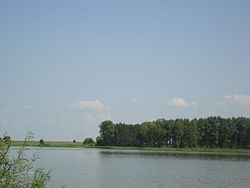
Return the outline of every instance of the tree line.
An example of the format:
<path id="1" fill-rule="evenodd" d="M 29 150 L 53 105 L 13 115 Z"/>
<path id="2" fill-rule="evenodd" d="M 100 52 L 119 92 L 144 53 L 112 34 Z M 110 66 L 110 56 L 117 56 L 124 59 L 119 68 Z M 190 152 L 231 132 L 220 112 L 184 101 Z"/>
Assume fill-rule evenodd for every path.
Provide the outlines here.
<path id="1" fill-rule="evenodd" d="M 192 148 L 196 147 L 219 148 L 250 148 L 250 119 L 242 117 L 236 118 L 208 117 L 207 118 L 193 119 L 192 120 L 186 119 L 177 119 L 173 120 L 159 119 L 155 121 L 148 121 L 140 124 L 136 124 L 114 123 L 110 120 L 102 122 L 99 126 L 100 130 L 99 131 L 100 135 L 96 139 L 96 145 L 103 146 L 126 146 L 149 147 L 166 147 L 181 148 L 188 147 Z"/>

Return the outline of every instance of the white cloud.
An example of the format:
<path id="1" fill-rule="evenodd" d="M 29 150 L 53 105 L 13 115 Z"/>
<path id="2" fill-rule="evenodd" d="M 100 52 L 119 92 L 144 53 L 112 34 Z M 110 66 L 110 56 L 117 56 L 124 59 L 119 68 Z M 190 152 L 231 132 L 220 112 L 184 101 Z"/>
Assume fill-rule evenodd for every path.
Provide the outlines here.
<path id="1" fill-rule="evenodd" d="M 195 102 L 186 102 L 183 98 L 179 97 L 178 98 L 174 98 L 168 101 L 168 105 L 171 106 L 180 108 L 195 107 L 197 106 Z"/>
<path id="2" fill-rule="evenodd" d="M 74 109 L 83 110 L 87 110 L 100 111 L 104 111 L 106 108 L 104 104 L 99 100 L 95 99 L 96 100 L 82 100 L 78 102 L 70 104 L 70 107 Z"/>
<path id="3" fill-rule="evenodd" d="M 187 105 L 186 101 L 182 98 L 174 98 L 169 101 L 168 100 L 168 104 L 171 106 L 178 107 L 187 107 Z"/>
<path id="4" fill-rule="evenodd" d="M 191 102 L 189 105 L 189 107 L 197 107 L 197 106 L 196 102 Z"/>
<path id="5" fill-rule="evenodd" d="M 96 128 L 96 126 L 100 124 L 102 121 L 107 120 L 111 120 L 110 109 L 107 105 L 104 105 L 104 103 L 97 99 L 93 100 L 82 100 L 78 102 L 70 104 L 70 106 L 73 110 L 74 109 L 82 111 L 82 118 L 84 125 L 85 128 L 89 130 L 93 128 L 90 127 Z"/>
<path id="6" fill-rule="evenodd" d="M 226 95 L 228 96 L 224 96 L 224 101 L 227 103 L 234 104 L 238 104 L 248 106 L 250 106 L 250 96 L 248 95 Z"/>

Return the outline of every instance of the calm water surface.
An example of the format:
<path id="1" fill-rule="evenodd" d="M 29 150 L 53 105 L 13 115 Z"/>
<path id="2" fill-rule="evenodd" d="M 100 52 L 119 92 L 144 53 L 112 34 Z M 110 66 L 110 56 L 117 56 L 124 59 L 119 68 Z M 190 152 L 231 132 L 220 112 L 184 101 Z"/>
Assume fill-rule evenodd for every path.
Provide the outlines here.
<path id="1" fill-rule="evenodd" d="M 217 154 L 201 153 L 197 154 L 189 153 L 162 152 L 150 151 L 132 151 L 112 150 L 90 149 L 40 148 L 30 148 L 29 152 L 38 154 L 40 157 L 38 164 L 43 168 L 52 170 L 52 180 L 49 182 L 48 187 L 55 188 L 65 186 L 69 188 L 168 188 L 209 188 L 250 188 L 250 154 Z"/>

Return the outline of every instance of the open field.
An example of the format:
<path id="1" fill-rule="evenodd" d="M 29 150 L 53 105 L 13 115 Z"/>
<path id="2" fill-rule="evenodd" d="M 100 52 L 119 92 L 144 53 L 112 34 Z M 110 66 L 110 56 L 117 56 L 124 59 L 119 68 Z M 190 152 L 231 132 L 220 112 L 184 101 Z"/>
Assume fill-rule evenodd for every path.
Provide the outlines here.
<path id="1" fill-rule="evenodd" d="M 40 144 L 39 141 L 27 141 L 25 144 L 25 146 L 34 147 L 59 147 L 76 148 L 91 148 L 95 146 L 87 145 L 82 144 L 82 142 L 76 142 L 76 143 L 65 141 L 45 141 L 45 144 L 43 145 Z M 21 146 L 25 143 L 22 141 L 12 141 L 11 146 Z"/>
<path id="2" fill-rule="evenodd" d="M 81 143 L 83 142 L 76 142 L 76 143 L 65 141 L 46 141 L 44 145 L 40 145 L 39 141 L 30 141 L 26 142 L 25 146 L 30 147 L 56 147 L 75 148 L 91 148 L 108 149 L 127 150 L 143 150 L 162 151 L 172 151 L 191 152 L 220 152 L 239 153 L 250 153 L 250 149 L 235 149 L 223 148 L 225 149 L 217 148 L 178 148 L 162 147 L 156 148 L 158 147 L 131 147 L 125 146 L 127 147 L 119 146 L 103 146 L 85 145 Z M 21 146 L 23 145 L 23 141 L 12 141 L 11 147 L 12 146 Z"/>

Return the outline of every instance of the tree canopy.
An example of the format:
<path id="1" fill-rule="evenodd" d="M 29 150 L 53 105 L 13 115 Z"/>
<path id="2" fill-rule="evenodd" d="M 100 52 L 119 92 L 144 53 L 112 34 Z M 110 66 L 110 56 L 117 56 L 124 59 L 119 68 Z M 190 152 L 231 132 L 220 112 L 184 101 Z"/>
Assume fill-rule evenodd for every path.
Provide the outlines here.
<path id="1" fill-rule="evenodd" d="M 159 119 L 155 121 L 150 121 L 137 124 L 114 123 L 111 121 L 103 121 L 100 125 L 100 136 L 96 138 L 97 145 L 124 146 L 154 147 L 172 147 L 177 148 L 190 147 L 225 148 L 250 148 L 250 119 L 242 117 L 236 118 L 206 117 L 208 118 L 192 119 L 193 120 L 185 119 L 177 119 L 173 120 Z"/>
<path id="2" fill-rule="evenodd" d="M 95 141 L 91 138 L 85 138 L 83 142 L 83 144 L 90 145 L 94 145 L 95 143 Z"/>

